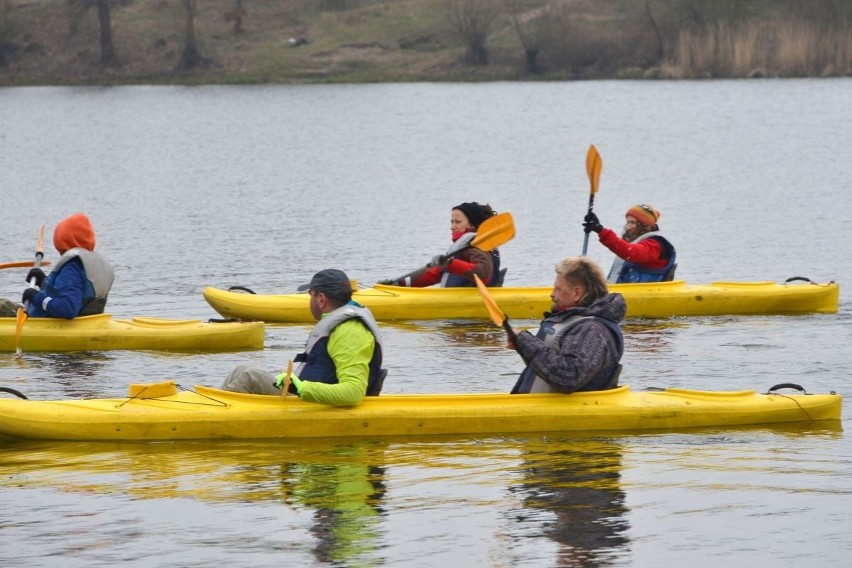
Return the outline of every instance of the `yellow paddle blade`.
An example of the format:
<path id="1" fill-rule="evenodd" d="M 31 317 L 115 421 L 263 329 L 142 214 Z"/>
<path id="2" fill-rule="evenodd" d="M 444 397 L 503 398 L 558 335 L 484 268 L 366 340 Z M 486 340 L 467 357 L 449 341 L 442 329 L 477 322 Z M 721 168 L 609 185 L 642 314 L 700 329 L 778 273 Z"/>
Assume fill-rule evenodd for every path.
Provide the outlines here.
<path id="1" fill-rule="evenodd" d="M 587 153 L 586 164 L 587 174 L 590 181 L 590 191 L 592 195 L 598 192 L 599 180 L 602 168 L 602 160 L 595 146 L 591 144 Z"/>
<path id="2" fill-rule="evenodd" d="M 496 326 L 501 327 L 506 322 L 507 317 L 498 306 L 496 302 L 490 294 L 486 286 L 478 276 L 479 275 L 474 275 L 477 288 L 480 294 L 492 320 Z"/>
<path id="3" fill-rule="evenodd" d="M 284 398 L 287 396 L 291 382 L 291 377 L 293 369 L 293 361 L 288 359 L 288 364 L 287 366 L 285 380 L 282 389 L 281 397 Z"/>
<path id="4" fill-rule="evenodd" d="M 22 351 L 20 346 L 20 342 L 23 328 L 28 316 L 23 308 L 18 308 L 16 315 L 16 351 L 17 355 L 21 355 Z"/>
<path id="5" fill-rule="evenodd" d="M 482 222 L 477 229 L 476 235 L 469 245 L 485 251 L 490 251 L 498 247 L 512 239 L 515 235 L 515 230 L 512 216 L 509 212 L 505 212 L 493 216 Z"/>

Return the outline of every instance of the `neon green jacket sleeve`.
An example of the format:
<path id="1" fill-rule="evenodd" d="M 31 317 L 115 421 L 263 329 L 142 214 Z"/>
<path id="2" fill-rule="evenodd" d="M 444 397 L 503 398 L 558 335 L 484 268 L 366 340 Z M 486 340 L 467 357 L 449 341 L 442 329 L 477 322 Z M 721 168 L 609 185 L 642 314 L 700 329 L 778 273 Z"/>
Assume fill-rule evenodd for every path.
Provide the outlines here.
<path id="1" fill-rule="evenodd" d="M 369 378 L 369 366 L 375 346 L 375 338 L 366 326 L 357 319 L 353 318 L 342 323 L 334 328 L 329 338 L 328 351 L 335 365 L 338 383 L 332 384 L 310 381 L 304 381 L 300 395 L 301 400 L 337 406 L 353 406 L 359 404 L 365 396 Z"/>

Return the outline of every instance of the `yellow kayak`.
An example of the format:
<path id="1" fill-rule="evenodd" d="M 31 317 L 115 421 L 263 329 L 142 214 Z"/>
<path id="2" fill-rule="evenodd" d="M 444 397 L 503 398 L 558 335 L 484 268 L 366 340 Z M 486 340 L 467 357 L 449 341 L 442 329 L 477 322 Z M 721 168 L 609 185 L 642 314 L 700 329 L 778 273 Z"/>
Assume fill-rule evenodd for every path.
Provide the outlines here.
<path id="1" fill-rule="evenodd" d="M 827 283 L 801 282 L 716 282 L 696 285 L 677 280 L 669 282 L 611 285 L 609 290 L 623 294 L 627 304 L 627 317 L 654 317 L 825 313 L 837 313 L 839 300 L 839 285 L 832 281 Z M 353 292 L 353 299 L 371 310 L 377 320 L 489 319 L 489 315 L 476 288 L 413 288 L 378 285 Z M 270 322 L 313 322 L 307 294 L 257 294 L 206 287 L 203 291 L 204 299 L 223 317 Z M 550 293 L 553 288 L 549 287 L 507 287 L 489 288 L 490 293 L 499 306 L 511 319 L 539 319 L 551 306 Z"/>
<path id="2" fill-rule="evenodd" d="M 80 317 L 70 320 L 55 318 L 27 318 L 21 333 L 20 345 L 23 352 L 49 351 L 151 350 L 184 352 L 212 352 L 263 349 L 265 327 L 262 322 L 203 322 L 199 320 L 174 320 L 149 317 L 135 317 L 129 320 L 114 319 L 109 313 Z M 16 348 L 16 318 L 0 318 L 0 352 L 14 352 Z"/>
<path id="3" fill-rule="evenodd" d="M 663 391 L 633 391 L 627 386 L 605 391 L 567 394 L 420 394 L 367 397 L 357 408 L 332 407 L 303 401 L 294 396 L 287 397 L 241 394 L 200 386 L 186 391 L 170 381 L 130 386 L 127 398 L 42 401 L 0 398 L 0 435 L 19 438 L 67 440 L 147 440 L 346 437 L 360 436 L 472 435 L 558 431 L 640 430 L 738 426 L 840 420 L 842 401 L 840 394 L 759 394 L 752 390 L 724 392 L 700 391 L 669 388 Z"/>

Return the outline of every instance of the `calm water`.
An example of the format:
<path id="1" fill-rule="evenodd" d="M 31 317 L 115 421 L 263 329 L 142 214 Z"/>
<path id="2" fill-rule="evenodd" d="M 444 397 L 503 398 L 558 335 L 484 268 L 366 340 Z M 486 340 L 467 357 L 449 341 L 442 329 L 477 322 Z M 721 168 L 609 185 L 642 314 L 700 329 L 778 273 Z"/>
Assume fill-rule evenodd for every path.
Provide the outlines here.
<path id="1" fill-rule="evenodd" d="M 662 211 L 661 226 L 679 248 L 678 276 L 695 283 L 717 280 L 783 280 L 794 275 L 842 283 L 839 314 L 796 317 L 725 317 L 627 321 L 624 382 L 638 388 L 653 386 L 764 391 L 776 382 L 798 382 L 813 392 L 835 390 L 849 397 L 852 263 L 845 238 L 850 232 L 850 80 L 226 87 L 18 88 L 0 89 L 0 180 L 7 212 L 0 237 L 0 262 L 32 259 L 38 227 L 83 209 L 95 222 L 99 250 L 115 262 L 117 277 L 108 308 L 115 316 L 216 317 L 201 295 L 202 287 L 241 284 L 259 292 L 290 291 L 321 267 L 338 266 L 365 284 L 406 272 L 447 248 L 450 207 L 462 201 L 481 200 L 514 215 L 518 236 L 502 248 L 508 284 L 547 285 L 555 262 L 582 249 L 581 221 L 589 198 L 584 156 L 590 142 L 598 146 L 604 165 L 595 208 L 605 225 L 619 227 L 629 204 L 648 200 Z M 636 434 L 616 432 L 595 435 L 286 442 L 110 444 L 0 442 L 0 563 L 4 566 L 259 566 L 275 565 L 500 566 L 841 566 L 852 555 L 852 446 L 848 411 L 842 425 Z M 53 354 L 0 355 L 0 382 L 37 398 L 121 396 L 129 383 L 173 378 L 183 385 L 218 385 L 234 364 L 248 362 L 275 370 L 303 345 L 308 326 L 268 326 L 265 351 L 190 355 L 137 352 Z M 488 391 L 509 389 L 522 363 L 487 322 L 433 322 L 385 324 L 389 392 Z M 0 297 L 20 297 L 25 270 L 0 270 Z M 607 267 L 612 257 L 593 240 L 588 253 Z"/>

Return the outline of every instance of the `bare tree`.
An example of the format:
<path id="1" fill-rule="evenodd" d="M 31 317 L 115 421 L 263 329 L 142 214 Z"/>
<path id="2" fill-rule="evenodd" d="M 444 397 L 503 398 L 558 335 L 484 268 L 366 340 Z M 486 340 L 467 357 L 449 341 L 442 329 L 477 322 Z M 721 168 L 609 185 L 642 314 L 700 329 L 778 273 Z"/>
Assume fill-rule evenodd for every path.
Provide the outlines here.
<path id="1" fill-rule="evenodd" d="M 225 21 L 233 21 L 234 25 L 234 33 L 239 34 L 243 32 L 243 20 L 247 15 L 247 11 L 244 5 L 244 0 L 234 0 L 233 9 L 224 14 Z"/>
<path id="2" fill-rule="evenodd" d="M 500 2 L 496 0 L 446 0 L 448 13 L 451 24 L 467 47 L 466 60 L 472 64 L 483 65 L 488 64 L 487 40 L 490 29 L 501 10 Z"/>
<path id="3" fill-rule="evenodd" d="M 666 51 L 666 43 L 662 28 L 653 14 L 650 0 L 645 0 L 644 6 L 646 18 L 656 40 L 655 63 L 658 63 L 664 60 Z"/>
<path id="4" fill-rule="evenodd" d="M 112 67 L 118 63 L 116 52 L 114 45 L 111 22 L 110 0 L 69 0 L 71 10 L 69 31 L 66 41 L 66 46 L 76 34 L 80 24 L 90 9 L 96 6 L 99 26 L 99 43 L 101 59 L 101 64 L 105 67 Z"/>
<path id="5" fill-rule="evenodd" d="M 109 67 L 117 64 L 117 59 L 113 41 L 111 24 L 110 5 L 110 0 L 97 0 L 98 19 L 100 30 L 100 40 L 101 62 L 104 67 Z"/>
<path id="6" fill-rule="evenodd" d="M 551 0 L 539 0 L 532 6 L 524 10 L 521 0 L 512 0 L 510 7 L 511 8 L 510 19 L 517 33 L 523 49 L 525 58 L 525 66 L 528 73 L 536 74 L 541 72 L 539 56 L 545 47 L 552 32 L 550 22 Z"/>
<path id="7" fill-rule="evenodd" d="M 7 51 L 11 52 L 12 23 L 9 11 L 8 0 L 0 0 L 0 69 L 6 65 Z"/>
<path id="8" fill-rule="evenodd" d="M 199 52 L 197 45 L 194 22 L 197 6 L 197 0 L 183 0 L 183 4 L 185 15 L 185 39 L 183 52 L 178 67 L 179 70 L 191 70 L 207 64 L 206 60 Z"/>

